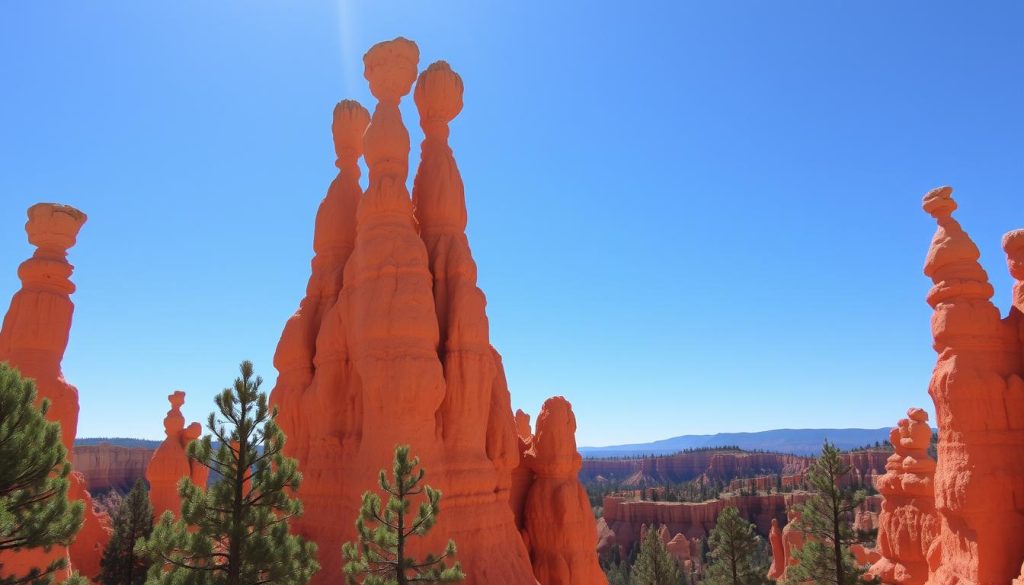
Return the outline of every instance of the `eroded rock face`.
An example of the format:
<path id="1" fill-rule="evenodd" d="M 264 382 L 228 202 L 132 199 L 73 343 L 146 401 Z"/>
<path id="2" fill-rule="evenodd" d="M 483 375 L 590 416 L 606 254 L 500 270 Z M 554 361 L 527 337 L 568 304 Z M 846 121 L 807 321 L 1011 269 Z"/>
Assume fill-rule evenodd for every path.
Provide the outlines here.
<path id="1" fill-rule="evenodd" d="M 61 364 L 68 342 L 74 307 L 70 297 L 76 288 L 70 279 L 74 267 L 67 260 L 67 252 L 74 244 L 87 215 L 69 206 L 41 202 L 29 208 L 26 226 L 29 242 L 37 248 L 32 257 L 21 264 L 17 271 L 23 287 L 14 295 L 0 331 L 0 362 L 6 362 L 15 367 L 25 376 L 35 380 L 39 398 L 50 401 L 47 419 L 61 423 L 61 438 L 70 458 L 77 427 L 79 407 L 77 389 L 64 379 Z M 20 575 L 30 567 L 44 566 L 52 560 L 70 554 L 72 568 L 91 578 L 98 573 L 100 556 L 110 534 L 109 519 L 94 512 L 81 474 L 71 474 L 69 499 L 86 500 L 85 524 L 69 548 L 55 546 L 49 551 L 35 549 L 3 554 L 2 562 L 7 570 Z M 61 581 L 70 571 L 64 570 L 54 578 Z"/>
<path id="2" fill-rule="evenodd" d="M 536 431 L 531 449 L 524 456 L 524 463 L 535 475 L 526 499 L 525 510 L 525 531 L 535 574 L 542 585 L 585 585 L 607 582 L 598 562 L 594 547 L 597 540 L 597 531 L 588 497 L 577 476 L 583 461 L 577 451 L 575 439 L 576 423 L 569 402 L 562 397 L 554 397 L 545 401 L 536 423 Z"/>
<path id="3" fill-rule="evenodd" d="M 127 447 L 103 443 L 95 445 L 79 445 L 74 447 L 73 469 L 84 476 L 87 490 L 94 493 L 113 489 L 121 493 L 127 493 L 138 479 L 143 478 L 155 449 L 140 447 Z"/>
<path id="4" fill-rule="evenodd" d="M 155 518 L 159 518 L 167 510 L 176 516 L 180 515 L 180 499 L 176 486 L 182 478 L 189 477 L 197 486 L 206 487 L 209 472 L 208 468 L 188 458 L 186 449 L 189 443 L 201 435 L 201 425 L 197 421 L 186 427 L 184 418 L 180 411 L 185 399 L 185 392 L 178 390 L 167 397 L 171 407 L 164 420 L 166 438 L 156 450 L 147 467 L 145 475 L 150 487 L 150 498 Z"/>
<path id="5" fill-rule="evenodd" d="M 771 549 L 772 560 L 767 577 L 772 580 L 780 580 L 783 576 L 786 566 L 786 562 L 782 534 L 778 526 L 777 520 L 773 518 L 769 534 L 769 542 Z"/>
<path id="6" fill-rule="evenodd" d="M 932 434 L 926 411 L 912 407 L 890 433 L 890 442 L 896 451 L 889 459 L 886 473 L 877 479 L 876 488 L 884 498 L 878 526 L 877 551 L 881 558 L 872 564 L 869 574 L 880 578 L 883 583 L 920 585 L 926 583 L 928 576 L 927 554 L 938 532 L 938 518 L 934 503 L 934 476 L 936 464 L 927 453 Z"/>
<path id="7" fill-rule="evenodd" d="M 311 277 L 304 300 L 286 326 L 274 360 L 280 374 L 270 401 L 280 409 L 279 422 L 287 436 L 286 453 L 298 459 L 304 478 L 301 494 L 306 514 L 294 522 L 297 531 L 318 543 L 321 571 L 313 578 L 317 585 L 341 581 L 341 543 L 355 538 L 354 524 L 361 492 L 374 488 L 378 471 L 389 466 L 395 445 L 408 443 L 426 471 L 426 482 L 444 493 L 438 523 L 418 547 L 437 552 L 453 537 L 468 583 L 536 584 L 520 527 L 527 524 L 522 500 L 516 517 L 513 490 L 524 494 L 533 477 L 525 472 L 513 486 L 513 470 L 520 470 L 520 441 L 500 357 L 490 345 L 484 295 L 476 285 L 476 269 L 465 233 L 467 218 L 463 183 L 448 142 L 449 123 L 462 109 L 462 80 L 445 62 L 434 63 L 417 77 L 419 53 L 415 43 L 401 38 L 375 45 L 364 57 L 365 75 L 377 103 L 372 117 L 356 102 L 342 102 L 336 109 L 333 129 L 339 172 L 318 212 Z M 406 187 L 410 141 L 399 110 L 400 101 L 417 82 L 414 96 L 425 138 L 411 196 Z M 591 531 L 580 536 L 595 559 L 596 529 L 588 507 Z M 363 154 L 370 177 L 365 195 L 360 189 L 358 159 Z"/>
<path id="8" fill-rule="evenodd" d="M 938 463 L 935 474 L 935 503 L 939 517 L 939 533 L 928 554 L 930 585 L 991 585 L 1008 583 L 1019 574 L 1024 552 L 1024 392 L 1024 381 L 1020 378 L 1022 352 L 1019 333 L 1012 316 L 1004 321 L 990 300 L 994 292 L 980 263 L 978 249 L 951 214 L 957 207 L 950 188 L 944 186 L 925 195 L 923 207 L 939 223 L 925 262 L 925 274 L 935 282 L 926 299 L 933 308 L 932 331 L 938 359 L 928 389 L 934 402 L 939 430 Z"/>

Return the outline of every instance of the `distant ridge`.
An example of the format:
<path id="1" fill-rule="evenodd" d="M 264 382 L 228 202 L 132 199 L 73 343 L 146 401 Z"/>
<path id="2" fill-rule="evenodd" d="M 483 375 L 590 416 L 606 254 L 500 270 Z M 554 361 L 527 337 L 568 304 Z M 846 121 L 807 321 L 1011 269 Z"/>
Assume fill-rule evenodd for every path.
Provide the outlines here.
<path id="1" fill-rule="evenodd" d="M 160 445 L 162 441 L 141 439 L 115 437 L 107 438 L 76 438 L 74 442 L 74 446 L 92 446 L 105 443 L 117 446 L 134 448 L 139 447 L 154 449 Z"/>
<path id="2" fill-rule="evenodd" d="M 844 429 L 777 429 L 757 432 L 723 433 L 708 435 L 684 435 L 652 442 L 598 447 L 579 447 L 579 452 L 584 458 L 625 457 L 648 455 L 666 455 L 689 449 L 725 446 L 734 446 L 744 450 L 758 450 L 806 455 L 819 453 L 823 441 L 827 438 L 841 449 L 846 450 L 864 446 L 887 440 L 890 427 L 875 429 L 848 428 Z M 162 441 L 119 437 L 105 438 L 77 438 L 74 444 L 78 446 L 95 445 L 105 443 L 125 447 L 141 447 L 155 449 Z"/>
<path id="3" fill-rule="evenodd" d="M 779 429 L 756 432 L 724 433 L 709 435 L 683 435 L 653 442 L 599 447 L 579 447 L 579 452 L 584 458 L 625 457 L 648 455 L 666 455 L 689 449 L 725 446 L 735 446 L 745 450 L 758 450 L 805 455 L 819 454 L 823 442 L 826 438 L 843 451 L 887 441 L 891 426 L 877 429 L 848 428 L 844 429 Z"/>

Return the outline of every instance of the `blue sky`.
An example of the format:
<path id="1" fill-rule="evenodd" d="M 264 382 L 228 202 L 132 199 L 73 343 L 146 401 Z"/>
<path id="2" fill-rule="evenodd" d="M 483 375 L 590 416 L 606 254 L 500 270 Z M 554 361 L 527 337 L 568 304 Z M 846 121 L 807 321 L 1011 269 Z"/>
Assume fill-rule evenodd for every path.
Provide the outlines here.
<path id="1" fill-rule="evenodd" d="M 873 427 L 891 425 L 911 405 L 931 405 L 926 390 L 933 359 L 921 265 L 935 225 L 918 206 L 928 188 L 951 183 L 962 207 L 957 216 L 976 240 L 1005 311 L 1011 287 L 998 241 L 1004 232 L 1024 226 L 1019 188 L 1024 182 L 1024 4 L 1017 2 L 703 2 L 621 3 L 559 2 L 93 1 L 5 1 L 0 10 L 0 305 L 17 290 L 16 267 L 31 251 L 22 231 L 25 208 L 39 200 L 71 203 L 90 215 L 73 252 L 77 313 L 63 369 L 81 393 L 80 434 L 161 438 L 167 393 L 184 388 L 188 420 L 205 419 L 215 392 L 232 382 L 240 360 L 251 358 L 272 388 L 272 355 L 285 320 L 295 310 L 308 278 L 314 212 L 334 173 L 329 127 L 333 103 L 351 97 L 373 106 L 362 77 L 361 54 L 375 42 L 401 35 L 418 41 L 422 66 L 445 58 L 466 81 L 465 110 L 452 126 L 452 141 L 467 187 L 471 242 L 488 302 L 493 342 L 505 358 L 514 405 L 535 414 L 546 397 L 563 393 L 575 405 L 581 445 L 638 442 L 682 434 L 792 427 Z M 414 109 L 406 103 L 406 122 L 419 142 Z"/>

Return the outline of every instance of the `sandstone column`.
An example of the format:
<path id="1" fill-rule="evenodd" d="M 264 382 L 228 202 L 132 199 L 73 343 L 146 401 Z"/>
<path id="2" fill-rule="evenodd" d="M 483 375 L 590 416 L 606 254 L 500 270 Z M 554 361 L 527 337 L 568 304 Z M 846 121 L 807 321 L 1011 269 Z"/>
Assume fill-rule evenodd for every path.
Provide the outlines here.
<path id="1" fill-rule="evenodd" d="M 929 554 L 929 585 L 1005 585 L 1018 575 L 1024 552 L 1024 414 L 1024 384 L 1021 380 L 1021 347 L 1012 325 L 1001 320 L 998 309 L 990 302 L 993 290 L 979 262 L 979 251 L 951 214 L 957 207 L 950 188 L 942 187 L 927 193 L 922 207 L 939 223 L 925 263 L 925 274 L 935 282 L 926 299 L 935 311 L 931 321 L 937 360 L 928 389 L 934 402 L 939 430 L 938 461 L 935 477 L 935 502 L 940 518 L 940 533 Z"/>

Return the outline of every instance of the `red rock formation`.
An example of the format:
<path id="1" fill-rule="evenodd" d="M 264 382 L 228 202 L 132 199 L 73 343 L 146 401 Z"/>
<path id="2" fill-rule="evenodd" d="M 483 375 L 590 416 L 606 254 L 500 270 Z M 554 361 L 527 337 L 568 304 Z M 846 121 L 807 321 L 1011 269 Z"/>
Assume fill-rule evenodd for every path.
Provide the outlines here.
<path id="1" fill-rule="evenodd" d="M 298 458 L 304 478 L 301 494 L 306 513 L 294 523 L 299 532 L 319 543 L 321 570 L 313 579 L 318 585 L 340 580 L 342 542 L 353 539 L 359 494 L 373 487 L 378 470 L 389 465 L 395 444 L 408 443 L 427 471 L 427 482 L 443 492 L 442 515 L 422 546 L 438 551 L 449 537 L 455 539 L 468 583 L 536 584 L 526 547 L 517 527 L 526 526 L 525 495 L 533 473 L 522 468 L 515 422 L 500 357 L 490 345 L 484 295 L 476 286 L 476 270 L 465 234 L 466 216 L 463 184 L 448 142 L 448 124 L 462 108 L 462 81 L 445 62 L 435 63 L 420 75 L 414 96 L 425 138 L 411 198 L 406 188 L 410 143 L 398 106 L 416 79 L 418 50 L 414 42 L 398 39 L 374 46 L 363 58 L 371 92 L 379 101 L 370 121 L 360 105 L 344 101 L 335 111 L 334 134 L 340 172 L 318 212 L 311 277 L 305 298 L 286 326 L 274 360 L 280 375 L 270 401 L 280 409 L 279 421 L 288 438 L 286 453 Z M 596 567 L 596 530 L 588 507 L 590 532 L 564 535 L 568 541 L 584 540 Z M 364 152 L 370 180 L 365 195 L 360 200 L 358 158 Z"/>
<path id="2" fill-rule="evenodd" d="M 1024 552 L 1024 427 L 1024 380 L 1020 378 L 1022 350 L 1018 331 L 1010 320 L 1001 320 L 999 310 L 989 301 L 994 292 L 980 263 L 978 249 L 951 215 L 956 208 L 951 188 L 945 187 L 930 191 L 924 198 L 924 209 L 939 223 L 923 271 L 935 282 L 926 299 L 933 308 L 932 331 L 938 359 L 929 386 L 940 430 L 935 485 L 935 501 L 941 528 L 929 554 L 929 585 L 969 584 L 973 585 L 1006 584 L 1019 574 Z"/>
<path id="3" fill-rule="evenodd" d="M 786 522 L 787 509 L 806 500 L 809 494 L 803 493 L 748 496 L 727 495 L 721 498 L 698 503 L 630 500 L 623 497 L 608 496 L 603 499 L 603 518 L 611 531 L 615 534 L 615 542 L 627 552 L 640 538 L 640 527 L 646 525 L 665 525 L 672 534 L 680 533 L 689 538 L 707 538 L 717 521 L 717 517 L 726 506 L 736 507 L 741 516 L 754 524 L 759 534 L 768 537 L 773 520 L 780 525 Z"/>
<path id="4" fill-rule="evenodd" d="M 794 557 L 795 552 L 800 550 L 806 541 L 806 535 L 795 527 L 800 518 L 800 515 L 796 508 L 788 510 L 787 523 L 782 532 L 784 566 L 782 579 L 786 579 L 789 567 L 796 565 L 798 562 Z"/>
<path id="5" fill-rule="evenodd" d="M 156 519 L 167 510 L 177 517 L 180 513 L 180 500 L 176 486 L 182 478 L 190 477 L 196 485 L 205 486 L 208 475 L 208 468 L 188 458 L 186 450 L 189 443 L 201 435 L 201 425 L 197 422 L 185 427 L 185 420 L 180 410 L 185 400 L 185 392 L 178 390 L 167 397 L 171 407 L 164 420 L 166 438 L 155 451 L 147 467 L 145 475 L 150 487 L 150 498 Z"/>
<path id="6" fill-rule="evenodd" d="M 586 585 L 606 583 L 606 579 L 597 561 L 594 546 L 597 541 L 597 532 L 587 494 L 577 477 L 582 462 L 575 443 L 576 421 L 568 401 L 561 397 L 554 397 L 545 402 L 536 423 L 536 432 L 531 450 L 525 454 L 524 460 L 535 476 L 528 493 L 525 510 L 525 526 L 534 572 L 542 585 Z"/>
<path id="7" fill-rule="evenodd" d="M 779 529 L 777 519 L 773 518 L 769 535 L 769 541 L 771 548 L 772 561 L 768 573 L 768 578 L 772 580 L 780 580 L 783 576 L 786 566 L 786 562 L 782 534 Z"/>
<path id="8" fill-rule="evenodd" d="M 887 473 L 878 478 L 876 486 L 884 499 L 879 520 L 877 547 L 880 557 L 872 566 L 868 574 L 879 577 L 883 583 L 918 585 L 924 584 L 928 577 L 927 553 L 938 532 L 938 520 L 934 503 L 934 476 L 936 464 L 927 453 L 932 434 L 927 413 L 918 408 L 911 408 L 890 433 L 890 442 L 896 450 L 886 465 Z"/>
<path id="9" fill-rule="evenodd" d="M 144 478 L 146 470 L 155 450 L 143 447 L 126 447 L 104 443 L 96 445 L 76 445 L 73 450 L 73 470 L 81 473 L 85 479 L 87 489 L 93 493 L 110 490 L 115 490 L 121 493 L 129 491 L 137 479 Z"/>
<path id="10" fill-rule="evenodd" d="M 45 398 L 51 403 L 46 418 L 61 423 L 61 438 L 70 458 L 77 427 L 79 405 L 77 389 L 64 379 L 61 364 L 68 341 L 74 307 L 70 297 L 76 288 L 70 280 L 73 267 L 67 260 L 67 250 L 75 244 L 78 232 L 86 220 L 85 214 L 69 206 L 43 203 L 30 207 L 26 226 L 29 242 L 37 248 L 33 256 L 19 266 L 18 273 L 23 287 L 14 295 L 0 331 L 0 362 L 6 362 L 20 370 L 23 375 L 35 380 L 40 400 Z M 95 513 L 83 485 L 84 480 L 80 474 L 72 474 L 70 480 L 69 499 L 86 500 L 85 524 L 69 549 L 54 546 L 49 552 L 35 549 L 5 554 L 2 559 L 6 569 L 18 575 L 33 566 L 45 566 L 50 560 L 69 554 L 73 567 L 89 577 L 98 573 L 100 554 L 109 537 L 109 520 Z M 68 575 L 65 571 L 55 577 L 59 580 Z"/>

